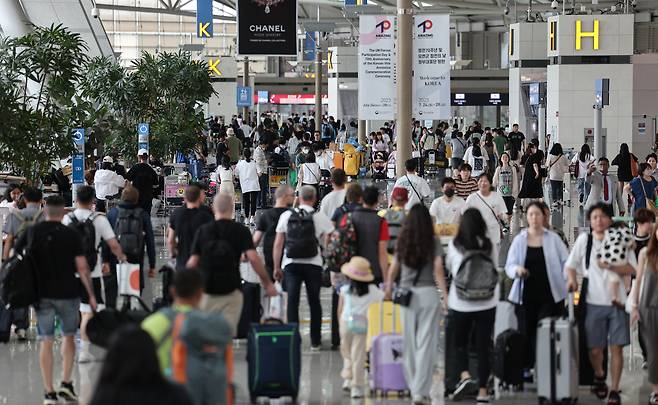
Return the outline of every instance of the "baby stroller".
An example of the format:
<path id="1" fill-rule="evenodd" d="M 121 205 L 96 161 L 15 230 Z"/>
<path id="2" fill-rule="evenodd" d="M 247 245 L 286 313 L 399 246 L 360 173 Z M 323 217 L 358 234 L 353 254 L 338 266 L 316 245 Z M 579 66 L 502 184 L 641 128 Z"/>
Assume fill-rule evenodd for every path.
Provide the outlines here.
<path id="1" fill-rule="evenodd" d="M 388 154 L 383 151 L 375 151 L 372 156 L 373 161 L 371 166 L 372 168 L 372 176 L 374 180 L 387 180 L 387 166 Z"/>

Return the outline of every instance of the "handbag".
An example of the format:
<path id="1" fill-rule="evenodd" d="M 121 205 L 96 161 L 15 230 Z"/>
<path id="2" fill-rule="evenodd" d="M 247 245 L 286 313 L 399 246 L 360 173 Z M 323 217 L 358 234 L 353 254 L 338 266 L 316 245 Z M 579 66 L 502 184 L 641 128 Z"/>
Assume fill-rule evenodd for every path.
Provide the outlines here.
<path id="1" fill-rule="evenodd" d="M 657 207 L 654 199 L 649 199 L 647 195 L 643 179 L 642 178 L 638 176 L 643 193 L 645 197 L 646 204 L 646 208 L 654 213 L 658 215 L 658 207 Z"/>
<path id="2" fill-rule="evenodd" d="M 397 287 L 394 292 L 392 299 L 394 303 L 407 308 L 410 304 L 413 293 L 412 294 L 411 288 L 401 287 Z M 412 283 L 412 287 L 416 285 L 420 276 L 422 269 L 418 269 Z"/>
<path id="3" fill-rule="evenodd" d="M 367 316 L 363 315 L 355 314 L 352 311 L 352 297 L 348 292 L 345 296 L 347 309 L 348 311 L 347 328 L 351 333 L 363 335 L 367 334 L 368 326 L 368 320 Z"/>

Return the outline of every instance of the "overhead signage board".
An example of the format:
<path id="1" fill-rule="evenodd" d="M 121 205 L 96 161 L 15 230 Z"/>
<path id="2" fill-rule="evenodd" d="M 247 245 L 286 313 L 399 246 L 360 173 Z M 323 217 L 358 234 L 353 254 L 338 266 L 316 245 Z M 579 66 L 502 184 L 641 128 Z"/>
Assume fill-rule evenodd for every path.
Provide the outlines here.
<path id="1" fill-rule="evenodd" d="M 394 119 L 396 108 L 396 97 L 395 64 L 396 57 L 395 48 L 394 30 L 395 17 L 391 15 L 361 15 L 359 22 L 359 62 L 358 81 L 359 85 L 358 98 L 358 119 L 365 120 Z"/>
<path id="2" fill-rule="evenodd" d="M 269 104 L 299 105 L 313 105 L 315 102 L 315 94 L 270 94 L 269 100 Z M 328 95 L 321 95 L 322 104 L 328 104 Z"/>
<path id="3" fill-rule="evenodd" d="M 412 90 L 413 112 L 414 117 L 426 119 L 446 119 L 450 117 L 450 24 L 448 15 L 431 14 L 421 15 L 414 16 L 413 84 Z"/>
<path id="4" fill-rule="evenodd" d="M 198 38 L 213 38 L 213 11 L 212 4 L 213 0 L 196 0 L 197 5 L 196 14 L 196 33 Z"/>
<path id="5" fill-rule="evenodd" d="M 451 106 L 504 106 L 509 105 L 509 93 L 453 93 L 451 97 Z"/>
<path id="6" fill-rule="evenodd" d="M 634 55 L 634 14 L 629 14 L 597 14 L 587 15 L 583 14 L 571 15 L 559 15 L 549 17 L 546 32 L 546 48 L 548 57 L 568 56 L 603 56 Z"/>
<path id="7" fill-rule="evenodd" d="M 297 0 L 237 0 L 237 54 L 242 55 L 297 56 Z"/>

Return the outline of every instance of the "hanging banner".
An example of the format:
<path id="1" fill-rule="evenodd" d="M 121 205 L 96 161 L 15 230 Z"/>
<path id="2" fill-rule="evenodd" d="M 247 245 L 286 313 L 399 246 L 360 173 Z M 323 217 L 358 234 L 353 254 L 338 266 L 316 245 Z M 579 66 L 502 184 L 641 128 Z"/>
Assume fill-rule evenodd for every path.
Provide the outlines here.
<path id="1" fill-rule="evenodd" d="M 359 67 L 358 76 L 359 88 L 358 95 L 359 107 L 358 116 L 360 120 L 395 119 L 396 103 L 395 66 L 396 61 L 394 33 L 395 16 L 361 15 L 359 26 Z"/>
<path id="2" fill-rule="evenodd" d="M 237 0 L 237 55 L 297 56 L 297 0 Z"/>
<path id="3" fill-rule="evenodd" d="M 212 0 L 197 0 L 196 19 L 196 32 L 198 38 L 213 38 L 213 13 Z"/>
<path id="4" fill-rule="evenodd" d="M 448 119 L 450 115 L 450 46 L 449 15 L 426 14 L 428 15 L 415 15 L 414 20 L 414 34 L 413 69 L 414 73 L 412 94 L 413 116 L 417 119 Z"/>

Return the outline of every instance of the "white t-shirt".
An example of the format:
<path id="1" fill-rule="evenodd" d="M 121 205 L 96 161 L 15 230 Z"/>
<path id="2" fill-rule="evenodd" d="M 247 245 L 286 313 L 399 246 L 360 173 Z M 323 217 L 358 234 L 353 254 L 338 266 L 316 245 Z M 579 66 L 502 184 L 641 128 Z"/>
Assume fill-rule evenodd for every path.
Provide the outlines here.
<path id="1" fill-rule="evenodd" d="M 348 321 L 350 314 L 348 311 L 349 309 L 346 302 L 348 294 L 350 296 L 351 314 L 363 316 L 367 316 L 368 310 L 371 304 L 382 301 L 385 295 L 383 291 L 378 288 L 373 284 L 368 285 L 368 293 L 362 296 L 358 296 L 349 292 L 350 285 L 346 285 L 340 288 L 339 294 L 343 296 L 343 310 L 341 314 L 341 319 L 344 321 Z"/>
<path id="2" fill-rule="evenodd" d="M 447 202 L 444 196 L 437 198 L 432 202 L 429 212 L 435 218 L 436 224 L 458 224 L 465 205 L 465 201 L 462 198 L 455 195 L 450 202 Z"/>
<path id="3" fill-rule="evenodd" d="M 409 198 L 405 208 L 408 212 L 413 206 L 421 201 L 420 196 L 424 199 L 429 197 L 431 193 L 430 186 L 426 180 L 416 174 L 408 174 L 399 178 L 393 187 L 403 187 L 407 189 Z"/>
<path id="4" fill-rule="evenodd" d="M 302 182 L 305 184 L 319 184 L 320 178 L 321 180 L 320 165 L 317 163 L 304 163 L 300 166 L 302 177 Z"/>
<path id="5" fill-rule="evenodd" d="M 499 288 L 494 289 L 494 296 L 488 300 L 482 300 L 472 301 L 460 299 L 457 295 L 455 284 L 452 283 L 449 290 L 448 299 L 448 307 L 453 310 L 461 312 L 472 312 L 488 310 L 496 307 L 499 300 L 500 292 Z M 462 261 L 463 255 L 454 245 L 452 241 L 448 244 L 448 248 L 446 258 L 446 266 L 449 270 L 454 278 L 458 271 Z"/>
<path id="6" fill-rule="evenodd" d="M 328 153 L 330 152 L 326 152 L 318 156 L 316 156 L 316 162 L 319 166 L 321 170 L 328 170 L 330 171 L 333 167 L 333 154 Z"/>
<path id="7" fill-rule="evenodd" d="M 334 226 L 329 218 L 321 212 L 317 212 L 313 214 L 313 218 L 315 229 L 315 235 L 319 244 L 323 243 L 323 237 L 334 230 Z M 284 248 L 281 266 L 282 270 L 289 264 L 294 263 L 315 265 L 320 267 L 323 265 L 323 261 L 320 250 L 320 246 L 318 246 L 317 255 L 311 258 L 297 259 L 291 259 L 287 257 L 287 253 Z M 278 233 L 286 233 L 287 229 L 288 221 L 291 215 L 291 211 L 289 210 L 282 213 L 277 224 L 276 231 Z M 303 209 L 310 214 L 314 212 L 313 208 L 307 205 L 300 205 L 299 209 Z"/>
<path id="8" fill-rule="evenodd" d="M 500 195 L 496 192 L 492 192 L 485 198 L 479 191 L 472 194 L 467 198 L 463 209 L 464 211 L 469 208 L 475 208 L 479 210 L 487 226 L 487 236 L 493 244 L 497 244 L 501 242 L 500 233 L 500 225 L 497 217 L 508 212 L 504 201 Z"/>
<path id="9" fill-rule="evenodd" d="M 585 160 L 585 162 L 580 161 L 579 157 L 579 153 L 577 153 L 572 159 L 572 163 L 576 163 L 580 165 L 579 166 L 578 178 L 585 178 L 587 174 L 587 170 L 590 164 L 594 163 L 595 159 L 592 157 L 588 155 Z"/>
<path id="10" fill-rule="evenodd" d="M 125 178 L 110 170 L 101 169 L 96 171 L 94 178 L 94 186 L 97 199 L 105 200 L 107 196 L 112 196 L 116 195 L 121 187 L 124 187 L 125 183 Z"/>
<path id="11" fill-rule="evenodd" d="M 340 190 L 335 190 L 326 195 L 322 200 L 320 206 L 319 212 L 323 213 L 327 218 L 331 218 L 333 215 L 336 209 L 343 205 L 345 201 L 346 189 Z"/>
<path id="12" fill-rule="evenodd" d="M 576 240 L 566 263 L 566 267 L 575 268 L 580 275 L 589 277 L 588 288 L 587 303 L 595 305 L 609 306 L 612 305 L 612 298 L 610 294 L 610 287 L 605 274 L 608 270 L 601 269 L 598 264 L 596 255 L 603 242 L 593 238 L 590 259 L 589 269 L 585 271 L 585 258 L 587 247 L 588 232 L 580 234 Z M 633 249 L 629 249 L 627 252 L 628 263 L 637 269 L 637 259 Z M 619 291 L 618 296 L 622 304 L 626 299 L 626 294 L 623 283 L 619 283 Z"/>
<path id="13" fill-rule="evenodd" d="M 256 191 L 260 191 L 260 187 L 258 179 L 257 166 L 256 162 L 252 159 L 249 163 L 245 160 L 240 160 L 237 164 L 234 170 L 235 175 L 239 178 L 241 191 L 243 193 Z"/>
<path id="14" fill-rule="evenodd" d="M 117 238 L 110 223 L 105 215 L 101 213 L 93 213 L 95 216 L 93 220 L 95 231 L 95 245 L 97 249 L 102 241 L 108 241 Z M 70 216 L 73 215 L 80 221 L 86 221 L 89 216 L 92 215 L 92 211 L 79 208 L 74 210 L 72 214 L 68 214 L 64 216 L 62 223 L 67 226 L 72 222 Z M 92 271 L 91 277 L 96 278 L 102 276 L 102 260 L 99 249 L 97 262 L 95 267 Z"/>

